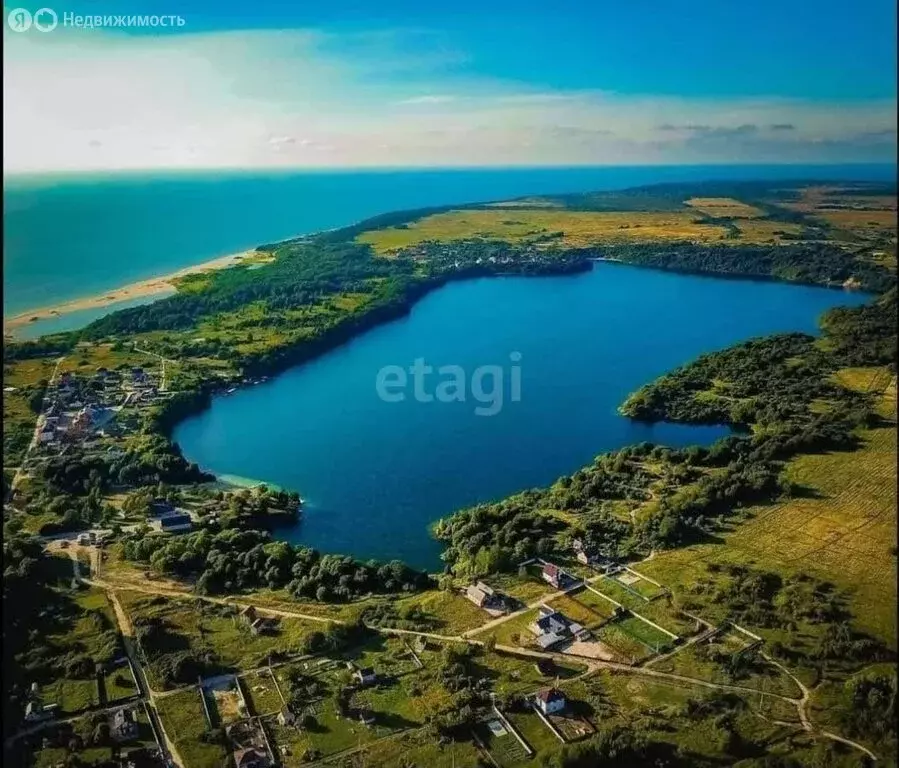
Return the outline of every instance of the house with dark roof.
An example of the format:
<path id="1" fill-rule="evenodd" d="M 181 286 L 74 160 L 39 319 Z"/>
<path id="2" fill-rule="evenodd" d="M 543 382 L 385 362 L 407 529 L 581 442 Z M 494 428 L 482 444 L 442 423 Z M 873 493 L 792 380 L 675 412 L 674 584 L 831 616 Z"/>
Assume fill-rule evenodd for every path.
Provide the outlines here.
<path id="1" fill-rule="evenodd" d="M 175 508 L 170 502 L 163 498 L 159 498 L 152 500 L 149 504 L 150 516 L 159 517 L 175 512 Z"/>
<path id="2" fill-rule="evenodd" d="M 544 563 L 542 571 L 542 578 L 554 587 L 560 587 L 564 579 L 564 573 L 560 567 L 551 563 Z"/>
<path id="3" fill-rule="evenodd" d="M 535 636 L 535 640 L 540 647 L 545 650 L 565 640 L 574 638 L 585 629 L 579 624 L 572 621 L 558 611 L 546 605 L 540 605 L 537 619 L 529 625 L 529 629 Z"/>
<path id="4" fill-rule="evenodd" d="M 169 533 L 177 533 L 186 532 L 192 530 L 193 524 L 190 516 L 185 513 L 173 513 L 159 519 L 159 528 L 162 532 Z"/>
<path id="5" fill-rule="evenodd" d="M 120 709 L 113 714 L 111 728 L 112 736 L 119 741 L 129 741 L 137 738 L 139 732 L 139 728 L 132 711 L 128 709 Z"/>
<path id="6" fill-rule="evenodd" d="M 557 713 L 565 709 L 567 703 L 563 694 L 558 690 L 554 688 L 549 688 L 538 691 L 535 695 L 534 700 L 536 705 L 544 715 L 548 715 Z"/>

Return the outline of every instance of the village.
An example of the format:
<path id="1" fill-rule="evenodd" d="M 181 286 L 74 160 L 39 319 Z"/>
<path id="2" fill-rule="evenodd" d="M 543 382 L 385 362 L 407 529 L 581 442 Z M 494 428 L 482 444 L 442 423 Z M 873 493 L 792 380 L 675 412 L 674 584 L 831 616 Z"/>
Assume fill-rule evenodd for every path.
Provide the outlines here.
<path id="1" fill-rule="evenodd" d="M 44 701 L 36 683 L 20 735 L 48 755 L 71 748 L 78 722 L 90 723 L 81 731 L 102 732 L 126 768 L 164 764 L 184 768 L 211 765 L 203 759 L 184 758 L 193 743 L 212 753 L 202 734 L 220 733 L 235 768 L 304 765 L 365 749 L 387 738 L 411 738 L 424 726 L 414 693 L 435 685 L 433 676 L 449 648 L 490 649 L 484 660 L 491 703 L 470 733 L 472 748 L 500 767 L 526 765 L 546 743 L 568 744 L 589 736 L 602 724 L 584 700 L 584 683 L 602 669 L 665 677 L 661 663 L 683 650 L 714 644 L 731 654 L 759 656 L 761 639 L 744 629 L 684 615 L 667 605 L 667 590 L 632 567 L 586 551 L 578 540 L 564 565 L 539 558 L 521 563 L 518 576 L 494 585 L 479 579 L 445 598 L 466 621 L 447 634 L 370 625 L 371 638 L 343 652 L 310 653 L 300 646 L 285 654 L 282 638 L 331 622 L 248 597 L 204 599 L 161 585 L 121 581 L 118 569 L 108 570 L 105 549 L 116 546 L 105 537 L 83 533 L 49 543 L 50 550 L 71 558 L 75 572 L 73 589 L 110 598 L 125 653 L 98 677 L 102 692 L 83 712 L 60 711 L 60 701 Z M 261 664 L 199 679 L 196 685 L 172 689 L 162 688 L 153 671 L 157 662 L 134 631 L 145 611 L 158 603 L 166 616 L 209 615 L 204 635 L 226 633 L 245 648 L 267 649 Z M 782 702 L 799 701 L 788 685 L 760 695 Z M 163 516 L 176 514 L 157 501 Z M 110 698 L 115 689 L 124 698 Z"/>

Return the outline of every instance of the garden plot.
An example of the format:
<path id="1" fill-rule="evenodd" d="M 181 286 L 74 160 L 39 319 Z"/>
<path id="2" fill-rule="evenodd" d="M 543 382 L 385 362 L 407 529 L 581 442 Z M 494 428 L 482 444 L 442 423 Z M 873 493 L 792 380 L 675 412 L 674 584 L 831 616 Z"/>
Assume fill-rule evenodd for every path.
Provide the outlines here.
<path id="1" fill-rule="evenodd" d="M 111 703 L 130 698 L 137 695 L 138 691 L 130 666 L 123 658 L 118 664 L 105 674 L 103 680 L 106 702 Z"/>
<path id="2" fill-rule="evenodd" d="M 237 679 L 232 677 L 219 678 L 214 681 L 204 683 L 203 692 L 212 722 L 216 724 L 227 725 L 238 721 L 247 717 L 246 709 L 241 692 L 238 688 Z"/>
<path id="3" fill-rule="evenodd" d="M 547 715 L 547 718 L 552 724 L 562 735 L 566 742 L 576 741 L 586 737 L 595 732 L 594 726 L 585 718 L 569 713 L 563 714 L 553 714 Z"/>
<path id="4" fill-rule="evenodd" d="M 273 671 L 267 669 L 242 677 L 242 684 L 250 707 L 255 715 L 263 715 L 278 712 L 283 704 L 281 696 L 278 691 L 278 687 L 273 676 Z"/>
<path id="5" fill-rule="evenodd" d="M 660 597 L 667 591 L 654 582 L 630 570 L 624 569 L 608 577 L 611 580 L 616 582 L 627 591 L 637 597 L 648 602 Z"/>
<path id="6" fill-rule="evenodd" d="M 501 768 L 515 768 L 528 762 L 529 758 L 523 746 L 497 717 L 488 721 L 479 723 L 474 730 L 475 735 L 488 751 L 492 760 Z"/>

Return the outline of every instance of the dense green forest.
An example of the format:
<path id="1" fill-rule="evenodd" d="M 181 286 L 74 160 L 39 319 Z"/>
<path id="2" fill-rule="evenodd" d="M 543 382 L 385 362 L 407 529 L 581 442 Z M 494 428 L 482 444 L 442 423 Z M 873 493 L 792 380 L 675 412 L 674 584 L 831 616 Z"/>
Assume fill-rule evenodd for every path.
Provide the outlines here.
<path id="1" fill-rule="evenodd" d="M 707 448 L 674 449 L 642 444 L 597 457 L 594 463 L 560 480 L 550 488 L 528 491 L 496 503 L 479 505 L 440 521 L 435 534 L 447 545 L 443 558 L 456 575 L 472 577 L 515 568 L 522 559 L 566 549 L 558 533 L 566 526 L 545 511 L 556 509 L 578 516 L 574 531 L 606 554 L 622 556 L 685 544 L 705 536 L 720 521 L 748 504 L 799 491 L 781 478 L 784 461 L 798 454 L 852 447 L 856 427 L 877 421 L 868 398 L 829 381 L 828 375 L 850 365 L 896 365 L 896 292 L 891 291 L 874 304 L 840 311 L 826 321 L 823 343 L 802 334 L 780 335 L 752 341 L 703 357 L 637 390 L 622 407 L 623 413 L 638 419 L 730 424 L 754 429 L 726 437 Z M 622 519 L 614 500 L 628 501 L 638 516 Z"/>

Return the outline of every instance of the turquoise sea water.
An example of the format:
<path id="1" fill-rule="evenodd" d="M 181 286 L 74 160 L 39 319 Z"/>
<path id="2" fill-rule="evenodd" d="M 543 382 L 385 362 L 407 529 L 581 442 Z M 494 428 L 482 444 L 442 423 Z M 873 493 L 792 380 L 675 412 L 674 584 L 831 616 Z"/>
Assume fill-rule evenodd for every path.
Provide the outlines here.
<path id="1" fill-rule="evenodd" d="M 814 332 L 819 314 L 837 304 L 857 305 L 867 299 L 860 294 L 802 286 L 680 275 L 599 262 L 591 272 L 571 277 L 482 279 L 451 284 L 421 299 L 408 317 L 374 329 L 322 357 L 263 384 L 215 399 L 210 409 L 178 426 L 174 437 L 189 458 L 216 472 L 241 476 L 299 491 L 308 501 L 303 520 L 293 529 L 280 529 L 276 535 L 327 551 L 386 559 L 396 557 L 422 567 L 438 568 L 440 546 L 428 534 L 428 524 L 455 509 L 548 483 L 590 461 L 597 453 L 644 440 L 672 445 L 708 443 L 727 433 L 725 428 L 638 424 L 617 415 L 616 409 L 633 389 L 695 356 L 755 336 L 784 331 Z M 417 401 L 411 379 L 405 389 L 391 388 L 387 394 L 405 394 L 402 402 L 384 402 L 375 385 L 383 366 L 411 367 L 418 357 L 435 368 L 453 364 L 465 371 L 466 402 Z M 475 407 L 492 409 L 471 396 L 478 366 L 499 365 L 504 375 L 502 408 L 493 416 L 476 415 Z M 447 377 L 436 372 L 423 378 L 422 394 L 431 396 Z M 520 399 L 512 401 L 514 367 L 520 371 Z M 489 378 L 481 393 L 491 392 Z"/>
<path id="2" fill-rule="evenodd" d="M 386 171 L 123 174 L 12 177 L 4 179 L 4 316 L 90 295 L 272 241 L 322 229 L 342 226 L 382 212 L 433 205 L 500 199 L 530 194 L 608 189 L 668 181 L 766 178 L 895 179 L 895 166 L 698 166 Z M 83 315 L 76 320 L 86 323 L 93 316 Z"/>

